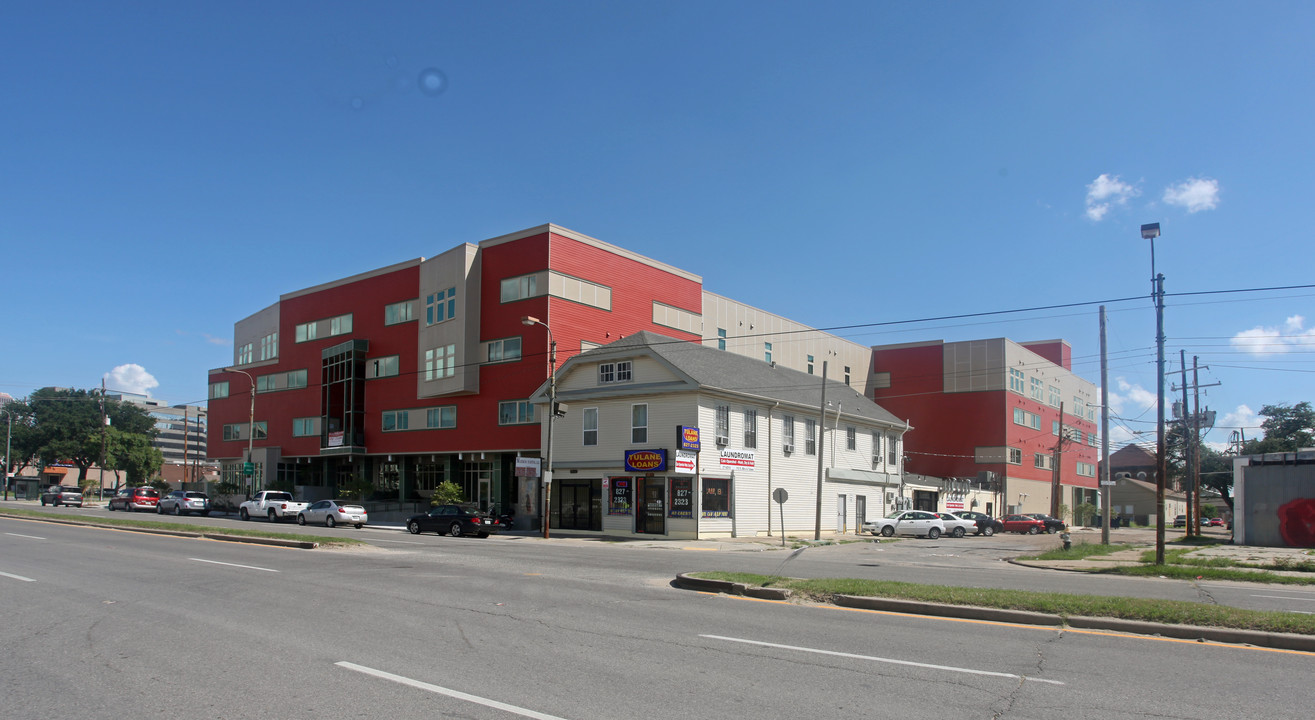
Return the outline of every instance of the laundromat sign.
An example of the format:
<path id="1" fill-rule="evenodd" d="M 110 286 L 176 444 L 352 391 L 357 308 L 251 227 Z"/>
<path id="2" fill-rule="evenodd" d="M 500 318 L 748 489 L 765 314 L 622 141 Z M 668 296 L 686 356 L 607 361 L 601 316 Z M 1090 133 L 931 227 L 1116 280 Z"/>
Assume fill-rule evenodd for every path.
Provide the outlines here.
<path id="1" fill-rule="evenodd" d="M 624 467 L 628 472 L 661 472 L 667 470 L 667 449 L 657 449 L 655 450 L 642 450 L 626 451 Z"/>

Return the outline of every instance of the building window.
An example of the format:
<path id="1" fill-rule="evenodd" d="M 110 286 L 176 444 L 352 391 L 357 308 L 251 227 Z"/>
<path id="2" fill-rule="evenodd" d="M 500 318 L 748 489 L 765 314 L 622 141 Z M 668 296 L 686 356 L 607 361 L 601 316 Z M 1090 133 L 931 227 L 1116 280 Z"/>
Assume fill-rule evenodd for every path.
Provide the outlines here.
<path id="1" fill-rule="evenodd" d="M 241 428 L 245 426 L 245 424 L 227 424 L 223 426 L 223 440 L 228 441 L 237 440 L 241 439 Z"/>
<path id="2" fill-rule="evenodd" d="M 1024 373 L 1016 368 L 1010 368 L 1009 373 L 1010 376 L 1009 389 L 1021 395 L 1025 393 L 1025 380 Z"/>
<path id="3" fill-rule="evenodd" d="M 501 280 L 501 302 L 506 303 L 531 297 L 538 296 L 536 275 L 529 275 L 520 277 Z"/>
<path id="4" fill-rule="evenodd" d="M 856 428 L 852 426 L 847 426 L 846 431 L 846 448 L 851 451 L 856 450 Z"/>
<path id="5" fill-rule="evenodd" d="M 810 418 L 805 420 L 805 451 L 807 455 L 816 455 L 816 421 Z"/>
<path id="6" fill-rule="evenodd" d="M 1041 425 L 1041 420 L 1039 415 L 1023 410 L 1020 408 L 1015 408 L 1013 412 L 1014 418 L 1014 423 L 1020 425 L 1032 428 L 1040 431 Z"/>
<path id="7" fill-rule="evenodd" d="M 850 366 L 844 366 L 844 381 L 847 386 L 849 386 L 851 382 L 851 370 Z"/>
<path id="8" fill-rule="evenodd" d="M 756 448 L 756 410 L 752 409 L 745 409 L 743 417 L 744 429 L 744 447 L 750 449 Z"/>
<path id="9" fill-rule="evenodd" d="M 1085 408 L 1084 401 L 1080 398 L 1074 396 L 1074 405 L 1070 412 L 1074 418 L 1080 419 L 1085 416 Z"/>
<path id="10" fill-rule="evenodd" d="M 1021 449 L 1015 448 L 1008 448 L 1008 464 L 1021 465 L 1022 461 L 1022 453 Z"/>
<path id="11" fill-rule="evenodd" d="M 498 425 L 530 424 L 536 422 L 535 415 L 535 406 L 527 400 L 499 402 Z"/>
<path id="12" fill-rule="evenodd" d="M 768 342 L 764 342 L 764 356 L 766 362 L 772 362 L 772 343 Z"/>
<path id="13" fill-rule="evenodd" d="M 715 442 L 719 445 L 727 445 L 729 442 L 729 406 L 716 406 L 716 423 Z"/>
<path id="14" fill-rule="evenodd" d="M 1051 454 L 1038 452 L 1034 454 L 1034 467 L 1040 469 L 1050 469 L 1051 461 Z"/>
<path id="15" fill-rule="evenodd" d="M 703 478 L 703 489 L 701 507 L 702 518 L 726 518 L 731 517 L 731 488 L 729 479 L 711 478 Z"/>
<path id="16" fill-rule="evenodd" d="M 268 435 L 267 430 L 267 421 L 255 421 L 253 424 L 253 435 L 254 439 L 259 440 L 267 439 Z"/>
<path id="17" fill-rule="evenodd" d="M 1060 433 L 1060 425 L 1059 421 L 1052 421 L 1052 435 L 1058 437 Z"/>
<path id="18" fill-rule="evenodd" d="M 794 448 L 794 418 L 790 415 L 784 415 L 782 418 L 782 432 L 783 448 L 784 452 L 793 452 Z"/>
<path id="19" fill-rule="evenodd" d="M 263 361 L 278 358 L 278 333 L 276 332 L 262 337 L 260 341 L 260 360 Z"/>
<path id="20" fill-rule="evenodd" d="M 382 427 L 383 431 L 397 431 L 409 429 L 409 412 L 405 410 L 397 411 L 384 411 L 382 415 Z"/>
<path id="21" fill-rule="evenodd" d="M 882 464 L 883 452 L 882 448 L 883 438 L 882 434 L 874 431 L 871 435 L 872 445 L 872 461 L 874 465 Z"/>
<path id="22" fill-rule="evenodd" d="M 426 410 L 426 429 L 448 429 L 456 427 L 457 410 L 456 406 L 443 406 L 445 407 L 430 408 Z"/>
<path id="23" fill-rule="evenodd" d="M 306 369 L 287 371 L 286 378 L 286 384 L 288 389 L 299 389 L 306 388 L 308 383 L 308 374 Z"/>
<path id="24" fill-rule="evenodd" d="M 318 323 L 316 322 L 297 324 L 295 331 L 295 341 L 299 343 L 316 339 L 318 334 Z"/>
<path id="25" fill-rule="evenodd" d="M 352 331 L 352 314 L 346 314 L 340 316 L 334 317 L 330 319 L 330 336 L 335 336 L 345 334 L 350 334 Z"/>
<path id="26" fill-rule="evenodd" d="M 455 344 L 449 345 L 427 350 L 425 354 L 425 377 L 427 381 L 453 376 L 455 372 Z"/>
<path id="27" fill-rule="evenodd" d="M 1061 402 L 1061 393 L 1058 387 L 1052 386 L 1048 386 L 1048 403 L 1050 406 L 1058 408 Z"/>
<path id="28" fill-rule="evenodd" d="M 522 339 L 519 337 L 515 337 L 492 341 L 488 345 L 488 362 L 502 362 L 518 360 L 521 358 L 522 348 Z"/>
<path id="29" fill-rule="evenodd" d="M 632 367 L 632 361 L 620 361 L 613 363 L 604 363 L 599 365 L 599 384 L 626 382 L 630 382 L 633 378 Z"/>
<path id="30" fill-rule="evenodd" d="M 411 300 L 398 303 L 390 304 L 385 306 L 385 325 L 391 325 L 406 322 L 413 320 L 413 306 Z"/>
<path id="31" fill-rule="evenodd" d="M 887 436 L 887 462 L 892 465 L 898 466 L 900 459 L 899 435 L 892 433 Z"/>
<path id="32" fill-rule="evenodd" d="M 385 357 L 375 358 L 368 360 L 366 374 L 367 379 L 395 376 L 399 374 L 400 369 L 399 362 L 399 356 L 395 355 Z"/>
<path id="33" fill-rule="evenodd" d="M 229 381 L 221 381 L 223 382 L 209 383 L 209 399 L 221 399 L 229 396 Z"/>
<path id="34" fill-rule="evenodd" d="M 648 416 L 648 404 L 636 404 L 632 406 L 632 435 L 631 442 L 635 444 L 647 443 Z"/>
<path id="35" fill-rule="evenodd" d="M 277 389 L 277 386 L 275 380 L 276 375 L 272 374 L 267 375 L 261 375 L 256 377 L 256 392 L 261 393 L 268 392 Z"/>
<path id="36" fill-rule="evenodd" d="M 812 354 L 806 356 L 807 362 L 807 373 L 811 375 L 814 374 L 814 364 L 815 360 Z"/>
<path id="37" fill-rule="evenodd" d="M 1082 462 L 1076 462 L 1076 471 L 1077 475 L 1085 477 L 1095 477 L 1096 473 L 1096 466 L 1093 464 Z"/>
<path id="38" fill-rule="evenodd" d="M 1088 435 L 1088 444 L 1093 447 L 1097 446 L 1097 434 L 1093 432 Z"/>
<path id="39" fill-rule="evenodd" d="M 1099 406 L 1092 404 L 1087 404 L 1087 417 L 1088 421 L 1094 422 L 1096 418 L 1096 412 Z"/>
<path id="40" fill-rule="evenodd" d="M 598 408 L 586 408 L 583 412 L 583 433 L 582 444 L 585 446 L 594 446 L 598 445 Z"/>
<path id="41" fill-rule="evenodd" d="M 293 437 L 308 437 L 318 435 L 314 428 L 319 418 L 313 417 L 307 417 L 305 418 L 294 418 L 292 433 Z"/>
<path id="42" fill-rule="evenodd" d="M 726 348 L 727 331 L 723 328 L 717 328 L 717 335 L 718 339 L 717 343 L 718 349 L 724 351 Z"/>
<path id="43" fill-rule="evenodd" d="M 1043 402 L 1045 399 L 1045 384 L 1041 379 L 1033 377 L 1034 378 L 1030 378 L 1030 397 L 1039 402 Z"/>
<path id="44" fill-rule="evenodd" d="M 431 325 L 455 318 L 455 286 L 426 296 L 426 324 Z"/>
<path id="45" fill-rule="evenodd" d="M 237 365 L 243 365 L 253 363 L 253 347 L 252 343 L 248 343 L 238 348 L 237 359 Z"/>

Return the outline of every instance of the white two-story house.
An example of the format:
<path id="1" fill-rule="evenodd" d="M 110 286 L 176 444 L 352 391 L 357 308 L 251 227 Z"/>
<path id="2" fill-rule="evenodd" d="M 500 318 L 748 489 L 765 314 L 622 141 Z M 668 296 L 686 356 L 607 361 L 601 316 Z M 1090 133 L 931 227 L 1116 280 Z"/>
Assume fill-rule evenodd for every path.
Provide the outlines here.
<path id="1" fill-rule="evenodd" d="M 812 535 L 818 521 L 819 474 L 822 533 L 854 532 L 866 518 L 883 515 L 900 490 L 902 436 L 909 426 L 841 381 L 828 380 L 824 395 L 822 378 L 761 360 L 647 332 L 641 332 L 571 358 L 556 372 L 556 399 L 566 410 L 553 426 L 553 479 L 548 507 L 551 531 L 571 534 L 656 535 L 677 538 L 780 535 Z M 539 516 L 540 488 L 528 478 L 521 487 L 525 510 Z M 539 406 L 539 417 L 548 417 L 550 384 L 546 381 L 530 399 Z M 546 450 L 549 436 L 545 422 L 542 438 Z"/>

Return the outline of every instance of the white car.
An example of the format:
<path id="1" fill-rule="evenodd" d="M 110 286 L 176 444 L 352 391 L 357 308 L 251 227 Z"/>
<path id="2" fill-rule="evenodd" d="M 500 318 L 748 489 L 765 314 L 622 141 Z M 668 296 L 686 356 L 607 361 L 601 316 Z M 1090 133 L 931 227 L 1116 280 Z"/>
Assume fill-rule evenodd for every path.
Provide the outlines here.
<path id="1" fill-rule="evenodd" d="M 912 510 L 908 511 L 897 511 L 884 518 L 865 522 L 861 527 L 864 532 L 889 537 L 897 534 L 924 537 L 935 540 L 947 530 L 944 521 L 934 513 L 925 511 Z"/>
<path id="2" fill-rule="evenodd" d="M 322 500 L 311 504 L 299 512 L 296 519 L 299 525 L 305 525 L 309 523 L 322 523 L 326 526 L 331 528 L 338 524 L 350 524 L 359 529 L 368 523 L 368 515 L 363 506 L 356 502 L 344 500 Z"/>
<path id="3" fill-rule="evenodd" d="M 948 512 L 937 512 L 936 515 L 942 519 L 945 527 L 945 533 L 949 534 L 956 538 L 960 538 L 969 533 L 977 533 L 976 521 L 972 519 L 965 519 Z"/>

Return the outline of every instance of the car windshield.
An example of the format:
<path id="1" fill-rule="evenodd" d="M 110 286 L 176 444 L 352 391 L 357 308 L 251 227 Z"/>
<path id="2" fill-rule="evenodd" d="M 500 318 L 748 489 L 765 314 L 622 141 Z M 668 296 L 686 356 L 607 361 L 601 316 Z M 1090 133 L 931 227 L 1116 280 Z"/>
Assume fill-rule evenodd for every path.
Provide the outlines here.
<path id="1" fill-rule="evenodd" d="M 139 488 L 134 491 L 136 495 L 147 497 L 159 497 L 159 492 L 152 488 Z"/>
<path id="2" fill-rule="evenodd" d="M 207 499 L 207 495 L 203 493 L 199 492 L 187 492 L 185 495 L 186 498 L 193 499 Z"/>

